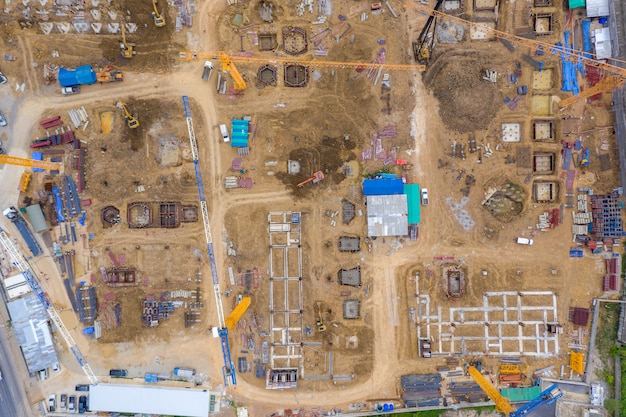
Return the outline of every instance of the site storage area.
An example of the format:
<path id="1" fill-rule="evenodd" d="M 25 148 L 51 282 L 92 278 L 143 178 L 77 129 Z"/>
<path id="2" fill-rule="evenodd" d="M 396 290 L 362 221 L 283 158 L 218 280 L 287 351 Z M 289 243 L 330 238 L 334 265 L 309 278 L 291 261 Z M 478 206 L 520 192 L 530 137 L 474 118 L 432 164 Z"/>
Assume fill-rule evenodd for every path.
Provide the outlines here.
<path id="1" fill-rule="evenodd" d="M 139 413 L 144 414 L 171 415 L 190 417 L 205 417 L 209 415 L 210 393 L 205 390 L 150 387 L 127 385 L 101 384 L 90 386 L 90 410 L 100 412 Z"/>

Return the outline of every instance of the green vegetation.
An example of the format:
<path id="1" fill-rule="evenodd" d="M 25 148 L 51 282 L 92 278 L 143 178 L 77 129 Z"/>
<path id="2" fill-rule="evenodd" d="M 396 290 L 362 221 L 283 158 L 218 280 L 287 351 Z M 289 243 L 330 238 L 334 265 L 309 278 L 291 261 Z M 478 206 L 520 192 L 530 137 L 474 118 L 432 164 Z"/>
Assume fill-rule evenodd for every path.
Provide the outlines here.
<path id="1" fill-rule="evenodd" d="M 437 410 L 429 410 L 419 411 L 407 413 L 403 413 L 393 414 L 393 417 L 438 417 L 444 414 L 448 409 L 439 409 Z M 491 413 L 495 412 L 495 406 L 485 406 L 481 407 L 471 407 L 463 408 L 463 410 L 475 410 L 479 415 L 484 412 Z"/>
<path id="2" fill-rule="evenodd" d="M 620 415 L 626 415 L 626 347 L 618 347 L 615 343 L 617 339 L 617 333 L 619 326 L 620 304 L 604 303 L 600 306 L 598 325 L 598 331 L 596 339 L 596 346 L 601 360 L 605 368 L 596 370 L 596 375 L 607 383 L 609 392 L 606 393 L 605 408 L 612 412 L 620 409 Z M 615 397 L 615 358 L 619 355 L 621 366 L 621 402 L 619 403 L 613 398 L 609 397 Z"/>

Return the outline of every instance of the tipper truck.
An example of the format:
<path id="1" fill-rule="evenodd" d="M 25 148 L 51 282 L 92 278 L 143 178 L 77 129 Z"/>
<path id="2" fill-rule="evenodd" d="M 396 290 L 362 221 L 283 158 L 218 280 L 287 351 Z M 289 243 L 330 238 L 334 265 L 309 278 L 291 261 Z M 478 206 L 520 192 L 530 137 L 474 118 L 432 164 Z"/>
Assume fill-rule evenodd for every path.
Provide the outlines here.
<path id="1" fill-rule="evenodd" d="M 209 61 L 205 61 L 203 70 L 202 79 L 206 81 L 209 80 L 210 77 L 212 72 L 213 67 L 213 63 Z"/>
<path id="2" fill-rule="evenodd" d="M 21 234 L 33 256 L 37 256 L 43 253 L 42 249 L 36 239 L 34 235 L 30 229 L 26 221 L 20 214 L 18 210 L 14 206 L 6 209 L 3 213 L 15 226 Z"/>

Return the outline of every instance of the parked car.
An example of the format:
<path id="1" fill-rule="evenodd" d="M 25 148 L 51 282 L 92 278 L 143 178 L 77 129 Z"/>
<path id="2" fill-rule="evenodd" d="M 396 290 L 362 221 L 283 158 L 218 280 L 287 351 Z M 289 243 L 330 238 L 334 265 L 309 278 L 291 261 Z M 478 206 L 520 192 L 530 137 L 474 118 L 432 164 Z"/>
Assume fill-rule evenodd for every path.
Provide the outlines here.
<path id="1" fill-rule="evenodd" d="M 67 407 L 67 395 L 65 394 L 61 394 L 60 396 L 59 407 L 61 410 L 65 410 Z"/>
<path id="2" fill-rule="evenodd" d="M 89 391 L 90 387 L 88 384 L 77 384 L 75 388 L 76 391 Z"/>
<path id="3" fill-rule="evenodd" d="M 127 370 L 123 369 L 111 369 L 109 373 L 110 376 L 115 377 L 126 377 L 127 375 Z"/>
<path id="4" fill-rule="evenodd" d="M 53 371 L 55 372 L 59 372 L 60 370 L 60 365 L 58 362 L 56 363 L 52 366 Z"/>
<path id="5" fill-rule="evenodd" d="M 0 73 L 0 85 L 5 84 L 7 83 L 7 79 L 5 75 L 1 72 Z"/>
<path id="6" fill-rule="evenodd" d="M 7 124 L 6 118 L 3 112 L 0 109 L 0 126 L 6 126 Z"/>
<path id="7" fill-rule="evenodd" d="M 48 398 L 48 404 L 49 412 L 53 412 L 56 411 L 56 394 L 51 394 Z"/>
<path id="8" fill-rule="evenodd" d="M 68 410 L 71 412 L 76 412 L 77 401 L 76 396 L 72 395 L 69 398 L 68 406 Z"/>
<path id="9" fill-rule="evenodd" d="M 70 87 L 63 87 L 61 91 L 63 95 L 65 95 L 78 94 L 80 91 L 80 87 L 78 86 L 72 86 Z"/>
<path id="10" fill-rule="evenodd" d="M 79 396 L 78 409 L 79 414 L 84 414 L 87 410 L 87 397 L 83 395 Z"/>
<path id="11" fill-rule="evenodd" d="M 533 245 L 534 243 L 533 239 L 519 237 L 517 238 L 516 239 L 516 243 L 522 245 Z"/>
<path id="12" fill-rule="evenodd" d="M 426 188 L 422 188 L 421 193 L 421 197 L 422 205 L 427 205 L 429 204 L 429 200 L 428 189 Z"/>

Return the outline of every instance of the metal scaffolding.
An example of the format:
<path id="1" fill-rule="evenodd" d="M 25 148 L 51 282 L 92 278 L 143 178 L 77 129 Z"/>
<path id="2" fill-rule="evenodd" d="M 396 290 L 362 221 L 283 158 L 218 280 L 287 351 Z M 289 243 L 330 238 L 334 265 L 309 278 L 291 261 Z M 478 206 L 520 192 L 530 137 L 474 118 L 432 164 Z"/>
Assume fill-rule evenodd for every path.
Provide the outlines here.
<path id="1" fill-rule="evenodd" d="M 301 222 L 301 212 L 272 212 L 268 214 L 269 252 L 270 335 L 270 363 L 272 370 L 301 370 L 303 354 L 303 298 L 302 275 Z M 294 388 L 296 384 L 292 383 L 282 388 Z"/>

